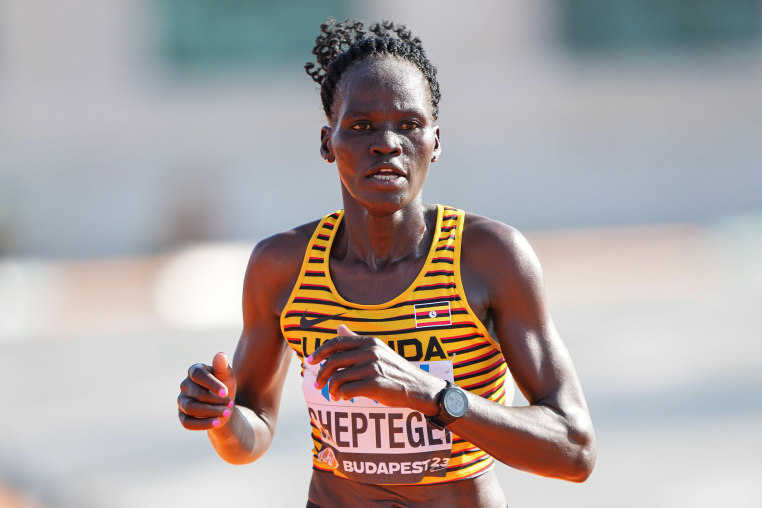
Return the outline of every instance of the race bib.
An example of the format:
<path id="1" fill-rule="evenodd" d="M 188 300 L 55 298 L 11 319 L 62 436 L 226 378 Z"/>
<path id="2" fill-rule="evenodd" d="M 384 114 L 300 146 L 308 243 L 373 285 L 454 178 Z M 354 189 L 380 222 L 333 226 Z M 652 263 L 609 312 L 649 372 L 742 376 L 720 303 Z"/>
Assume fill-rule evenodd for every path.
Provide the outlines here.
<path id="1" fill-rule="evenodd" d="M 447 430 L 440 430 L 428 425 L 423 413 L 406 408 L 389 407 L 365 397 L 356 397 L 350 400 L 331 401 L 327 385 L 320 390 L 314 387 L 319 365 L 305 364 L 302 387 L 311 420 L 321 433 L 322 447 L 318 452 L 318 460 L 355 481 L 379 484 L 411 484 L 420 482 L 424 477 L 444 477 L 451 456 L 452 434 Z M 453 382 L 453 367 L 450 361 L 410 362 L 428 372 L 445 380 Z"/>

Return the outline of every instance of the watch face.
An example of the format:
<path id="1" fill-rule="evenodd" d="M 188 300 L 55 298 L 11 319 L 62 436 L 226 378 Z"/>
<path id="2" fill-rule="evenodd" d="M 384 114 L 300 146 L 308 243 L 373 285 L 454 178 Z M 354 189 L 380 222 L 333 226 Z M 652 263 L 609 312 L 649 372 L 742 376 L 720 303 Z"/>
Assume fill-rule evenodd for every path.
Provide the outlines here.
<path id="1" fill-rule="evenodd" d="M 468 407 L 467 399 L 465 393 L 460 389 L 454 388 L 456 389 L 449 389 L 444 393 L 443 404 L 447 412 L 454 417 L 458 418 L 463 416 L 466 412 Z"/>

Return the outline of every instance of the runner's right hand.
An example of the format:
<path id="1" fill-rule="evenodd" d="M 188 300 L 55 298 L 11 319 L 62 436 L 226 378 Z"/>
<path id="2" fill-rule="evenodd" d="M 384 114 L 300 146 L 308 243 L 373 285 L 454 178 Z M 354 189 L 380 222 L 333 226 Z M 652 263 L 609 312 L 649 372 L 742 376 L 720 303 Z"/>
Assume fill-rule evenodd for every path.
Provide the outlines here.
<path id="1" fill-rule="evenodd" d="M 179 414 L 179 419 L 184 428 L 191 430 L 207 430 L 217 428 L 225 424 L 235 409 L 234 403 L 236 388 L 235 376 L 224 353 L 216 353 L 211 366 L 201 363 L 196 363 L 189 368 L 187 377 L 183 380 L 180 386 L 180 394 L 177 399 Z"/>

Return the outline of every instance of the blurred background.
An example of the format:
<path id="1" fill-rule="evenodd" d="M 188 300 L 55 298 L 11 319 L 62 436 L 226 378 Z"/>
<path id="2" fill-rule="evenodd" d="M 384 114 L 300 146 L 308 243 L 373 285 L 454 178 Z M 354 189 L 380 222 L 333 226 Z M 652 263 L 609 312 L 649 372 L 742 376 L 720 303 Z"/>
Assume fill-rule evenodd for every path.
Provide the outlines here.
<path id="1" fill-rule="evenodd" d="M 303 71 L 321 21 L 328 17 L 403 21 L 421 38 L 440 75 L 443 156 L 432 168 L 424 198 L 502 220 L 524 231 L 543 263 L 551 308 L 585 387 L 598 438 L 600 459 L 590 480 L 579 486 L 497 467 L 511 506 L 757 506 L 762 494 L 762 336 L 757 319 L 762 303 L 762 0 L 578 0 L 321 2 L 218 0 L 0 0 L 0 379 L 4 394 L 0 420 L 0 508 L 122 508 L 224 503 L 258 506 L 304 506 L 311 469 L 307 420 L 294 363 L 285 392 L 277 439 L 268 455 L 253 465 L 234 467 L 217 458 L 203 434 L 184 431 L 177 422 L 175 397 L 188 365 L 234 349 L 240 329 L 241 281 L 251 247 L 260 239 L 341 208 L 338 178 L 318 154 L 319 129 L 324 123 L 317 87 Z"/>

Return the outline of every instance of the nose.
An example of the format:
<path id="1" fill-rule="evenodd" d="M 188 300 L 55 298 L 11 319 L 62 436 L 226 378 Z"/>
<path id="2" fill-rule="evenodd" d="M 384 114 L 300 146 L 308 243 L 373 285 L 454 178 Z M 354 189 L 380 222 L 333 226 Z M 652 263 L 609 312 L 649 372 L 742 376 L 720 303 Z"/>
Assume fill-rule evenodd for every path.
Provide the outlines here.
<path id="1" fill-rule="evenodd" d="M 397 155 L 401 153 L 401 145 L 399 137 L 392 129 L 382 129 L 377 132 L 372 141 L 370 149 L 373 155 Z"/>

